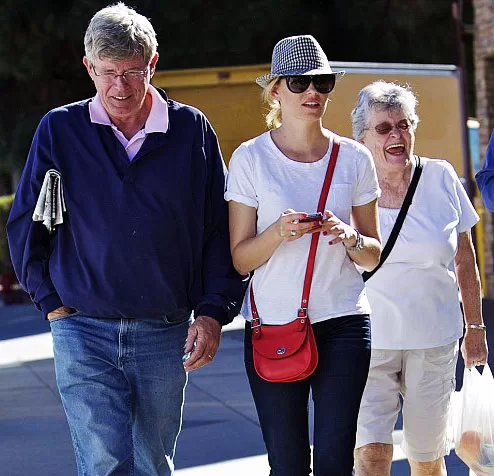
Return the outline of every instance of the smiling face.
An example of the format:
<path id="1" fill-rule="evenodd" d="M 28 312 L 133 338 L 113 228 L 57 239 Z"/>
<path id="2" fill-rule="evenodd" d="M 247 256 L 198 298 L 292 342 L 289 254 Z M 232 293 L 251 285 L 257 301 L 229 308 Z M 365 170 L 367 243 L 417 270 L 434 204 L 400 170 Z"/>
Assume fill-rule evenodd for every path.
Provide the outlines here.
<path id="1" fill-rule="evenodd" d="M 327 106 L 329 93 L 325 94 L 318 92 L 312 82 L 304 92 L 300 93 L 293 93 L 288 89 L 285 78 L 281 78 L 272 89 L 272 96 L 281 103 L 281 107 L 283 121 L 293 118 L 309 121 L 320 120 L 324 115 Z"/>
<path id="2" fill-rule="evenodd" d="M 402 169 L 410 163 L 410 158 L 414 152 L 414 148 L 415 136 L 413 127 L 408 119 L 401 109 L 397 108 L 387 109 L 378 106 L 373 108 L 368 120 L 368 125 L 363 138 L 362 143 L 372 152 L 377 169 L 392 171 Z"/>
<path id="3" fill-rule="evenodd" d="M 107 58 L 99 59 L 92 64 L 86 56 L 83 61 L 101 99 L 103 106 L 114 124 L 138 121 L 146 118 L 149 112 L 145 101 L 151 78 L 154 73 L 158 55 L 157 53 L 147 65 L 142 58 L 131 58 L 123 60 L 114 60 Z M 114 78 L 109 73 L 121 74 L 130 71 L 146 71 L 145 75 L 131 75 L 125 78 L 121 76 Z"/>

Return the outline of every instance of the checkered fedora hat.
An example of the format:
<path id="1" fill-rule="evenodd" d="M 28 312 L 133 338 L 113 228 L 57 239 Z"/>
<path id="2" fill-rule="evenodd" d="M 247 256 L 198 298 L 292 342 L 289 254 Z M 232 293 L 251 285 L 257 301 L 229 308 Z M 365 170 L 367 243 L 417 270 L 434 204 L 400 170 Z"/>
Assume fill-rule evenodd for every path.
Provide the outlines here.
<path id="1" fill-rule="evenodd" d="M 272 79 L 282 76 L 291 75 L 305 75 L 334 74 L 337 80 L 344 75 L 345 71 L 332 71 L 325 53 L 315 38 L 310 35 L 299 35 L 282 39 L 276 44 L 273 50 L 271 66 L 271 72 L 267 74 L 260 76 L 256 79 L 256 83 L 262 87 L 266 87 Z"/>

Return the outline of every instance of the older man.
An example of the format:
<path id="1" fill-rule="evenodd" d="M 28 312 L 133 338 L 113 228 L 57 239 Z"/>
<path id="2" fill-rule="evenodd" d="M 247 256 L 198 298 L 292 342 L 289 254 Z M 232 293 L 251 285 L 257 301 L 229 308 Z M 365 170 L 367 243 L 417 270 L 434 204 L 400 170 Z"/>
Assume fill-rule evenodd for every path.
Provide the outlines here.
<path id="1" fill-rule="evenodd" d="M 164 92 L 149 85 L 158 61 L 156 34 L 149 20 L 121 3 L 97 11 L 86 30 L 84 65 L 97 90 L 94 98 L 54 109 L 40 120 L 12 209 L 7 228 L 13 262 L 20 281 L 50 323 L 53 337 L 57 382 L 71 430 L 79 475 L 171 475 L 176 442 L 180 429 L 186 373 L 209 363 L 218 349 L 221 326 L 233 320 L 243 284 L 231 265 L 227 229 L 227 209 L 224 200 L 225 168 L 214 131 L 202 112 L 169 99 Z"/>

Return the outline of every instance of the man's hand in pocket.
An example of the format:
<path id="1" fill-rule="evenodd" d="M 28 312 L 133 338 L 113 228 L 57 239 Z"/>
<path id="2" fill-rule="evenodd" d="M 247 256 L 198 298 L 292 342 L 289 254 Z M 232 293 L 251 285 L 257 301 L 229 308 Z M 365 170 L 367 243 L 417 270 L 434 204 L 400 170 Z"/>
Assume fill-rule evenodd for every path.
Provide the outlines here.
<path id="1" fill-rule="evenodd" d="M 55 318 L 62 317 L 73 313 L 74 309 L 67 306 L 62 306 L 52 311 L 47 314 L 47 320 L 51 320 Z"/>

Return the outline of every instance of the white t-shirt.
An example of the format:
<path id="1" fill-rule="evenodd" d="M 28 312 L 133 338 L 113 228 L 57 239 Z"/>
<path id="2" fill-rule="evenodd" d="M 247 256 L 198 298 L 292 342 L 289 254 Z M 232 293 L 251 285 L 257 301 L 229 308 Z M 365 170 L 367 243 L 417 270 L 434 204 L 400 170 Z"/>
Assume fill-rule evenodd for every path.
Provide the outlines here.
<path id="1" fill-rule="evenodd" d="M 234 152 L 230 162 L 225 199 L 235 201 L 257 209 L 257 234 L 261 233 L 280 217 L 284 210 L 291 208 L 297 211 L 311 213 L 316 211 L 332 147 L 332 140 L 326 155 L 320 160 L 310 163 L 297 162 L 289 159 L 275 146 L 269 131 L 242 144 Z M 353 261 L 348 257 L 343 244 L 327 245 L 331 238 L 320 234 L 316 256 L 308 312 L 311 323 L 345 315 L 371 313 L 362 280 Z M 256 304 L 262 322 L 268 324 L 284 324 L 295 319 L 300 305 L 311 235 L 307 234 L 295 241 L 284 241 L 276 250 L 268 261 L 255 270 L 252 282 Z M 342 136 L 339 154 L 325 208 L 331 211 L 342 221 L 349 223 L 352 207 L 366 204 L 376 199 L 380 194 L 374 164 L 369 151 L 360 144 Z M 241 313 L 246 319 L 251 319 L 249 296 L 247 291 Z"/>
<path id="2" fill-rule="evenodd" d="M 462 336 L 462 317 L 458 296 L 458 290 L 454 268 L 454 259 L 458 244 L 458 234 L 466 231 L 475 225 L 479 218 L 453 168 L 447 161 L 422 158 L 423 171 L 410 207 L 394 247 L 384 264 L 366 283 L 368 297 L 371 304 L 372 347 L 383 349 L 408 349 L 431 348 L 450 344 Z M 384 246 L 388 239 L 400 209 L 379 208 L 380 229 Z"/>

